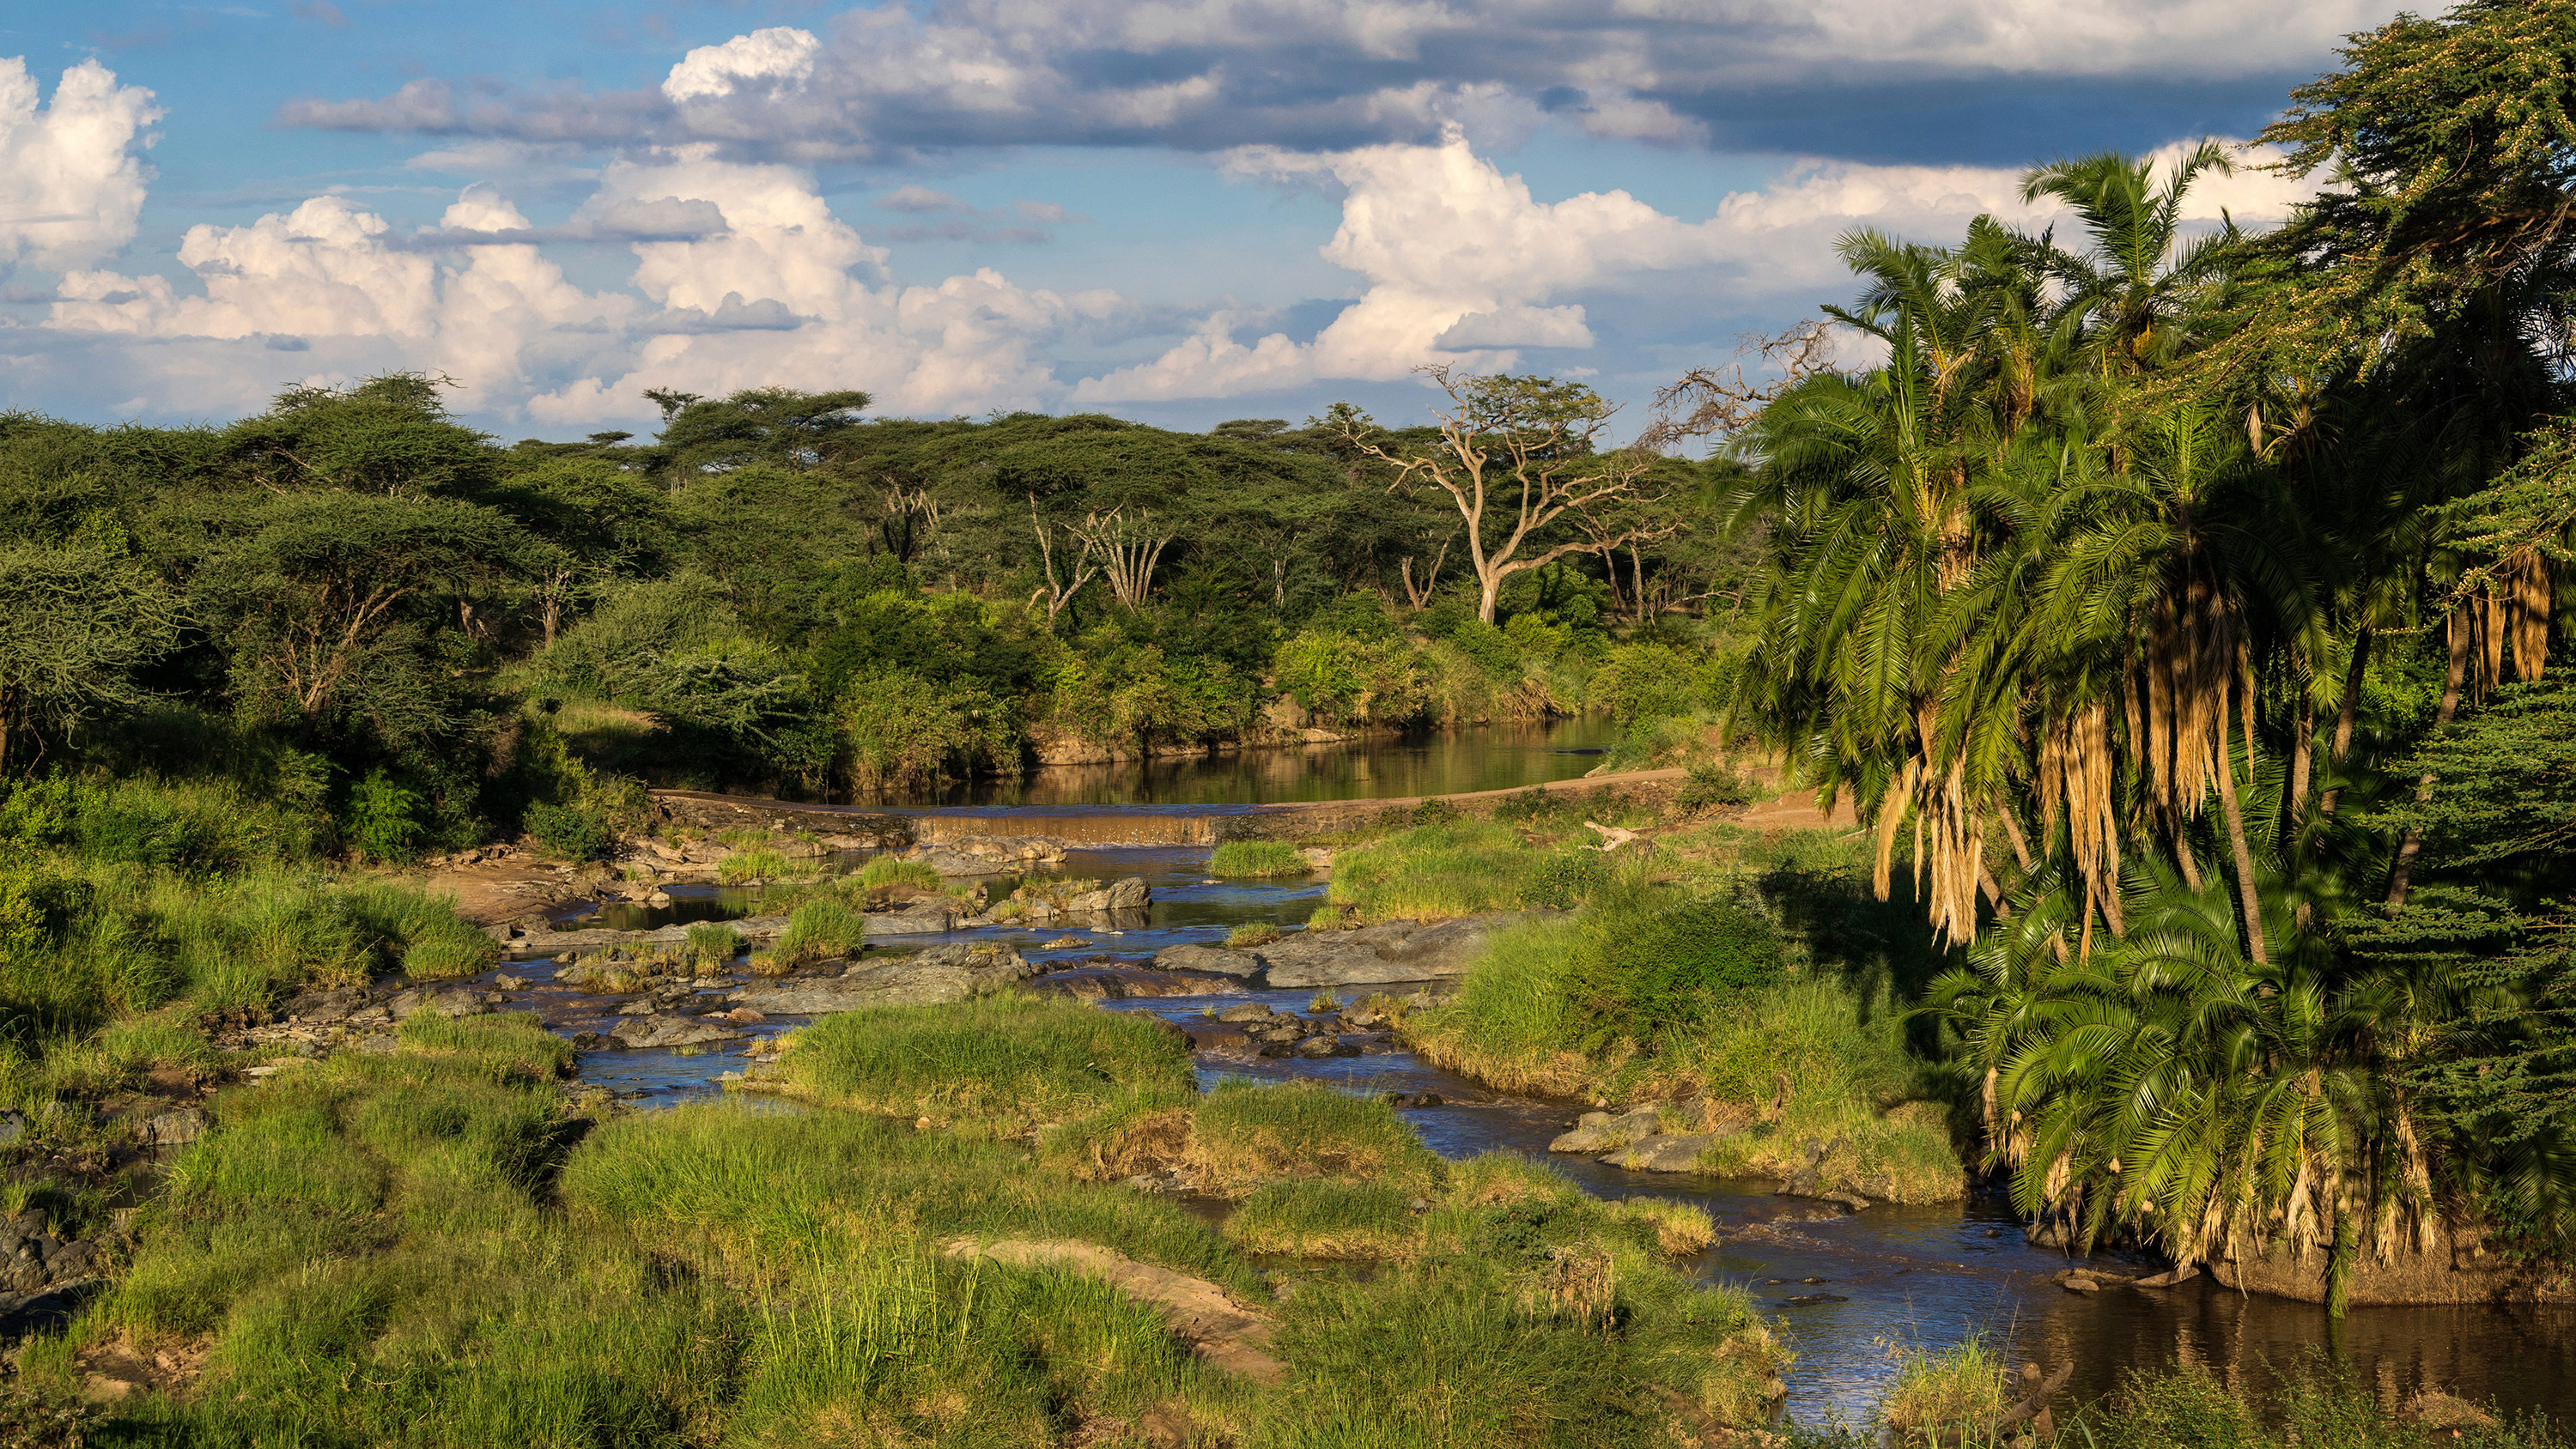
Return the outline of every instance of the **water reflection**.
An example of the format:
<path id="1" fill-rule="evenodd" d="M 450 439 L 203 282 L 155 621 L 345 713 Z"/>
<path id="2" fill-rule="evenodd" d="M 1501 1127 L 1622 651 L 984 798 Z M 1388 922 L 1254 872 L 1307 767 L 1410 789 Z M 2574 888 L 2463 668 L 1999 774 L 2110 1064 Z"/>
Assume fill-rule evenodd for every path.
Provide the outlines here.
<path id="1" fill-rule="evenodd" d="M 969 782 L 934 791 L 884 795 L 855 803 L 894 808 L 951 807 L 1197 806 L 1394 798 L 1518 788 L 1580 776 L 1596 766 L 1622 731 L 1604 716 L 1530 725 L 1495 725 L 1350 742 L 1159 758 L 1110 764 L 1044 766 L 1019 779 Z"/>

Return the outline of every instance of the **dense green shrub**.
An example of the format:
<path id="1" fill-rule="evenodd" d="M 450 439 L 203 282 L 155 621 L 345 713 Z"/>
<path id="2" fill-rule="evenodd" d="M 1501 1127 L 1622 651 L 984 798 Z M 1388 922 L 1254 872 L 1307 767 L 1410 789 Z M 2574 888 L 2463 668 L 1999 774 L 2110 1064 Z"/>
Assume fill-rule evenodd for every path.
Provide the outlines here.
<path id="1" fill-rule="evenodd" d="M 540 801 L 529 805 L 523 819 L 530 835 L 551 854 L 574 861 L 597 859 L 607 854 L 614 842 L 614 833 L 600 813 L 579 804 L 561 805 Z"/>
<path id="2" fill-rule="evenodd" d="M 421 818 L 422 796 L 379 769 L 371 772 L 352 787 L 345 813 L 344 834 L 364 857 L 381 861 L 399 861 L 411 859 L 426 828 Z"/>
<path id="3" fill-rule="evenodd" d="M 1675 793 L 1674 804 L 1688 813 L 1739 808 L 1752 803 L 1759 793 L 1754 783 L 1723 762 L 1707 762 L 1690 766 L 1683 786 Z"/>
<path id="4" fill-rule="evenodd" d="M 1762 912 L 1725 898 L 1677 898 L 1660 890 L 1634 889 L 1595 900 L 1584 921 L 1590 947 L 1576 962 L 1564 989 L 1575 1010 L 1594 1023 L 1586 1034 L 1601 1041 L 1616 1034 L 1646 1040 L 1665 1028 L 1690 1023 L 1723 1006 L 1735 993 L 1766 986 L 1779 979 L 1783 966 L 1783 948 L 1777 930 Z"/>
<path id="5" fill-rule="evenodd" d="M 1683 714 L 1695 707 L 1692 664 L 1673 649 L 1660 643 L 1631 643 L 1615 647 L 1587 681 L 1587 703 L 1593 708 L 1607 710 L 1614 720 L 1625 723 Z"/>

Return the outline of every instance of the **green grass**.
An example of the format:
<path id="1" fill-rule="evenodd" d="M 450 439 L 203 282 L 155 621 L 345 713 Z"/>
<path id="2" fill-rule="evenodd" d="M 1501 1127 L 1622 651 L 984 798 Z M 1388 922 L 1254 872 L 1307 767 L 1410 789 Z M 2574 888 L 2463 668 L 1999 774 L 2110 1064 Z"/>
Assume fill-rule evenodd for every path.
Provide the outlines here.
<path id="1" fill-rule="evenodd" d="M 1198 1104 L 1188 1161 L 1206 1190 L 1226 1195 L 1246 1194 L 1262 1183 L 1283 1176 L 1326 1176 L 1385 1182 L 1416 1192 L 1436 1185 L 1441 1163 L 1392 1109 L 1376 1099 L 1351 1096 L 1314 1083 L 1261 1085 L 1231 1080 L 1219 1085 Z"/>
<path id="2" fill-rule="evenodd" d="M 777 959 L 800 965 L 845 958 L 856 953 L 865 939 L 864 915 L 835 900 L 818 898 L 795 908 L 774 948 Z"/>
<path id="3" fill-rule="evenodd" d="M 1212 851 L 1208 866 L 1208 875 L 1221 878 L 1272 878 L 1308 874 L 1309 866 L 1302 852 L 1293 843 L 1274 841 L 1231 841 L 1219 844 Z"/>
<path id="4" fill-rule="evenodd" d="M 774 849 L 756 848 L 738 851 L 725 857 L 717 866 L 717 878 L 720 883 L 730 885 L 778 881 L 813 874 L 811 867 L 805 862 L 791 862 L 789 858 Z"/>
<path id="5" fill-rule="evenodd" d="M 926 862 L 881 855 L 869 859 L 858 874 L 860 884 L 870 889 L 900 885 L 933 892 L 945 889 L 944 881 L 937 871 Z"/>
<path id="6" fill-rule="evenodd" d="M 1368 920 L 1432 920 L 1537 907 L 1566 908 L 1578 905 L 1607 879 L 1612 869 L 1601 854 L 1568 847 L 1534 850 L 1508 825 L 1477 821 L 1457 821 L 1410 828 L 1337 854 L 1329 894 L 1331 903 L 1349 907 Z"/>
<path id="7" fill-rule="evenodd" d="M 1146 1103 L 1158 1106 L 1188 1099 L 1193 1083 L 1186 1043 L 1132 1016 L 1098 1011 L 1059 997 L 1008 993 L 980 1000 L 937 1007 L 885 1007 L 824 1016 L 792 1036 L 780 1063 L 786 1092 L 823 1103 L 904 1118 L 922 1117 L 993 1135 L 1010 1135 Z"/>
<path id="8" fill-rule="evenodd" d="M 720 922 L 702 922 L 691 925 L 686 933 L 685 954 L 688 961 L 701 969 L 725 967 L 744 950 L 744 937 L 734 926 Z"/>
<path id="9" fill-rule="evenodd" d="M 1265 921 L 1248 923 L 1233 928 L 1228 934 L 1225 944 L 1229 949 L 1244 949 L 1273 944 L 1281 939 L 1282 934 L 1277 924 Z"/>

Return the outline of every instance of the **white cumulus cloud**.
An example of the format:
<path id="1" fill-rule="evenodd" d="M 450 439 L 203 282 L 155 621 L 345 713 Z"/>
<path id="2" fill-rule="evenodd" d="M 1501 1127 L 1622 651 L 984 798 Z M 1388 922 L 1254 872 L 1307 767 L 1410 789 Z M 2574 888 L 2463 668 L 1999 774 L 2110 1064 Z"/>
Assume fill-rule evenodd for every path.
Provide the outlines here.
<path id="1" fill-rule="evenodd" d="M 716 45 L 695 48 L 670 70 L 660 89 L 673 104 L 728 96 L 738 92 L 760 90 L 774 97 L 793 93 L 812 75 L 823 44 L 811 33 L 791 26 L 759 29 Z"/>
<path id="2" fill-rule="evenodd" d="M 1793 166 L 1764 190 L 1729 195 L 1706 220 L 1684 221 L 1615 189 L 1546 203 L 1453 132 L 1438 146 L 1386 146 L 1315 155 L 1253 150 L 1233 158 L 1237 172 L 1252 177 L 1329 179 L 1345 189 L 1341 225 L 1320 255 L 1364 280 L 1362 294 L 1307 343 L 1276 332 L 1247 343 L 1236 339 L 1243 315 L 1221 311 L 1161 357 L 1080 382 L 1074 398 L 1092 403 L 1158 401 L 1281 390 L 1325 379 L 1391 381 L 1426 363 L 1515 366 L 1526 349 L 1592 347 L 1596 340 L 1579 297 L 1602 294 L 1649 295 L 1704 308 L 1784 298 L 1798 312 L 1851 289 L 1833 242 L 1846 231 L 1867 225 L 1928 242 L 1954 242 L 1977 214 L 2031 227 L 2060 219 L 2052 204 L 2021 201 L 2021 169 L 1812 162 Z M 2309 192 L 2306 184 L 2247 167 L 2230 176 L 2204 174 L 2187 198 L 2186 220 L 2211 223 L 2225 213 L 2250 226 L 2278 222 Z M 2152 154 L 2168 167 L 2185 148 L 2177 143 Z M 2060 225 L 2060 244 L 2077 244 L 2072 230 Z"/>
<path id="3" fill-rule="evenodd" d="M 162 116 L 149 89 L 119 84 L 114 74 L 93 58 L 63 71 L 49 105 L 40 103 L 39 85 L 22 58 L 0 58 L 0 267 L 23 261 L 48 269 L 83 264 L 114 253 L 134 236 L 148 183 L 138 150 L 152 143 L 148 128 Z"/>

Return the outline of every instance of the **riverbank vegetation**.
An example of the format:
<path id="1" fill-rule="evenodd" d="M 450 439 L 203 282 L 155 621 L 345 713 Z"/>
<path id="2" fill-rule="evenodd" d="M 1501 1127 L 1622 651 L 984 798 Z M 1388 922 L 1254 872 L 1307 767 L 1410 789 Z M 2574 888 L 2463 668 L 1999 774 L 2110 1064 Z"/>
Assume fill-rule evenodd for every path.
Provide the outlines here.
<path id="1" fill-rule="evenodd" d="M 1675 1425 L 1757 1423 L 1783 1359 L 1740 1294 L 1694 1286 L 1664 1262 L 1706 1241 L 1683 1224 L 1674 1250 L 1647 1216 L 1592 1202 L 1543 1171 L 1501 1161 L 1443 1165 L 1384 1106 L 1315 1088 L 1233 1086 L 1199 1098 L 1172 1038 L 1139 1021 L 1065 1003 L 1006 997 L 984 1006 L 831 1018 L 789 1046 L 787 1065 L 895 1113 L 836 1106 L 790 1116 L 715 1105 L 599 1121 L 569 1112 L 553 1084 L 570 1060 L 565 1044 L 520 1019 L 412 1017 L 390 1050 L 306 1063 L 224 1098 L 221 1129 L 180 1157 L 128 1271 L 74 1331 L 21 1355 L 21 1384 L 65 1396 L 111 1372 L 135 1387 L 89 1429 L 91 1443 L 247 1444 L 321 1439 L 453 1445 L 831 1442 L 858 1432 L 901 1441 L 1014 1444 L 1161 1442 L 1603 1445 L 1660 1443 Z M 1102 1179 L 1101 1158 L 1057 1150 L 1067 1140 L 1108 1132 L 1134 1165 L 1163 1111 L 1190 1113 L 1198 1163 L 1269 1206 L 1239 1229 L 1214 1230 L 1172 1198 Z M 1317 1216 L 1313 1191 L 1391 1191 L 1405 1247 L 1300 1239 L 1295 1259 L 1252 1258 L 1238 1240 L 1274 1241 Z M 1176 1282 L 1231 1300 L 1236 1329 L 1194 1320 L 1204 1359 L 1158 1306 Z M 1035 1135 L 1023 1088 L 1084 1079 L 1105 1051 L 1138 1069 L 1099 1096 L 1049 1095 Z M 855 1018 L 914 1049 L 852 1055 L 875 1032 L 823 1029 Z M 906 1115 L 927 1103 L 951 1114 L 935 1131 Z M 1309 1194 L 1302 1209 L 1281 1205 L 1282 1173 Z M 1054 1266 L 1069 1243 L 1098 1271 Z M 1353 1277 L 1326 1261 L 1356 1257 L 1375 1266 Z"/>
<path id="2" fill-rule="evenodd" d="M 2032 170 L 2025 191 L 2069 214 L 2046 236 L 1981 220 L 1954 246 L 1846 238 L 1864 293 L 1832 319 L 1889 350 L 1861 370 L 1794 369 L 1754 408 L 1709 414 L 1749 469 L 1740 505 L 1771 523 L 1747 609 L 1758 639 L 1731 678 L 1730 716 L 1875 822 L 1878 893 L 1911 876 L 1929 925 L 1966 958 L 1930 996 L 1978 1084 L 1983 1162 L 2011 1174 L 2017 1204 L 2084 1243 L 2135 1236 L 2187 1263 L 2281 1260 L 2280 1287 L 2343 1305 L 2382 1266 L 2400 1277 L 2461 1239 L 2525 1260 L 2564 1260 L 2575 1228 L 2564 1008 L 2575 843 L 2551 804 L 2567 795 L 2563 621 L 2576 594 L 2576 476 L 2567 471 L 2568 376 L 2555 342 L 2576 243 L 2508 221 L 2566 197 L 2561 148 L 2576 124 L 2559 87 L 2519 112 L 2504 79 L 2535 56 L 2576 52 L 2576 8 L 2475 3 L 2354 37 L 2340 71 L 2301 88 L 2267 137 L 2320 191 L 2279 231 L 2196 235 L 2181 220 L 2231 155 L 2208 145 L 2164 164 L 2104 154 Z"/>

